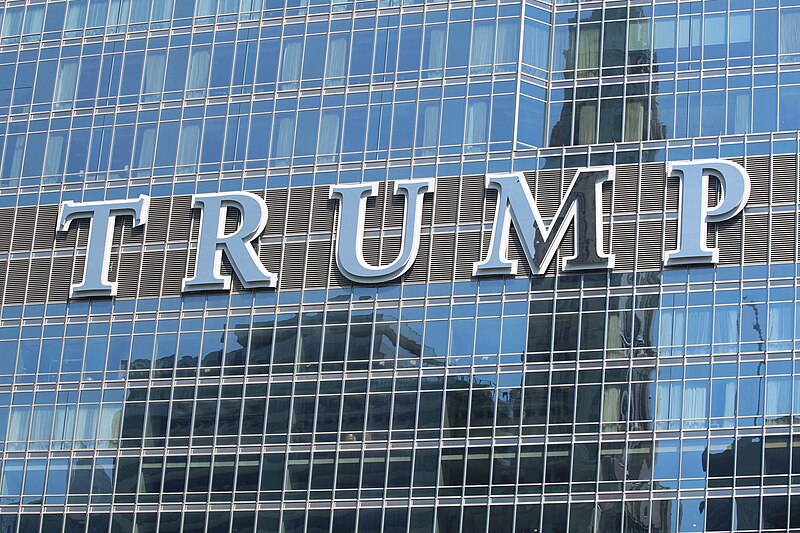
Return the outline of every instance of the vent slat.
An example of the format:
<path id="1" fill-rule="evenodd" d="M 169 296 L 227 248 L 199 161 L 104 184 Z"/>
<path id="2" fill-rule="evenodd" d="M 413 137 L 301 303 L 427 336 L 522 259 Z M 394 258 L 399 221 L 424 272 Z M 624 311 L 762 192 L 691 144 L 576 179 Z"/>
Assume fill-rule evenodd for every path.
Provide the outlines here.
<path id="1" fill-rule="evenodd" d="M 455 254 L 455 234 L 437 234 L 433 236 L 433 246 L 431 254 L 430 275 L 430 281 L 449 281 L 452 279 Z"/>
<path id="2" fill-rule="evenodd" d="M 767 261 L 768 257 L 769 240 L 763 237 L 769 234 L 769 218 L 767 214 L 763 213 L 748 213 L 744 219 L 744 238 L 747 243 L 744 250 L 744 263 L 762 263 Z"/>
<path id="3" fill-rule="evenodd" d="M 300 234 L 308 232 L 311 209 L 311 198 L 312 192 L 310 187 L 299 187 L 290 189 L 289 198 L 288 214 L 286 225 L 286 234 Z"/>
<path id="4" fill-rule="evenodd" d="M 331 261 L 331 242 L 316 241 L 309 243 L 307 260 L 306 277 L 304 286 L 310 288 L 323 288 L 327 286 Z"/>
<path id="5" fill-rule="evenodd" d="M 16 212 L 16 219 L 14 225 L 14 230 L 12 244 L 12 251 L 20 251 L 31 250 L 33 245 L 33 238 L 36 216 L 37 218 L 37 211 L 36 207 L 19 207 Z"/>
<path id="6" fill-rule="evenodd" d="M 793 203 L 797 201 L 798 167 L 797 154 L 773 156 L 771 176 L 772 180 L 771 192 L 773 204 L 782 203 Z"/>
<path id="7" fill-rule="evenodd" d="M 769 156 L 752 156 L 746 159 L 745 168 L 751 176 L 757 176 L 761 178 L 751 180 L 751 192 L 749 205 L 764 205 L 768 204 L 770 195 L 770 160 Z"/>
<path id="8" fill-rule="evenodd" d="M 795 213 L 775 213 L 771 220 L 771 230 L 769 235 L 770 251 L 769 262 L 795 262 L 795 255 L 796 245 L 794 236 L 797 236 L 796 217 Z"/>
<path id="9" fill-rule="evenodd" d="M 639 206 L 640 212 L 660 211 L 663 209 L 665 194 L 665 164 L 643 164 L 640 179 L 640 202 Z"/>
<path id="10" fill-rule="evenodd" d="M 9 209 L 0 209 L 0 253 L 8 252 L 11 248 L 12 234 L 13 226 L 15 217 L 13 209 L 7 208 Z"/>
<path id="11" fill-rule="evenodd" d="M 34 213 L 36 224 L 36 228 L 34 236 L 34 244 L 33 249 L 42 250 L 50 249 L 53 245 L 58 215 L 58 206 L 40 206 L 38 212 Z"/>

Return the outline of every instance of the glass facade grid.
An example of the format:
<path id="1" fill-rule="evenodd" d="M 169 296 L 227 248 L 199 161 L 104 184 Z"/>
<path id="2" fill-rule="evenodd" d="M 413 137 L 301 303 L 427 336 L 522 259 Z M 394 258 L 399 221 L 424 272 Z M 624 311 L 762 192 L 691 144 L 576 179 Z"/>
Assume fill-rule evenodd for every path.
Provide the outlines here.
<path id="1" fill-rule="evenodd" d="M 334 173 L 348 163 L 496 152 L 507 157 L 511 149 L 795 131 L 792 64 L 798 55 L 793 34 L 796 7 L 665 3 L 600 9 L 581 6 L 505 3 L 471 7 L 444 3 L 355 6 L 351 3 L 276 8 L 257 1 L 245 6 L 174 6 L 162 2 L 146 9 L 133 2 L 57 2 L 8 7 L 3 11 L 1 69 L 8 86 L 0 89 L 0 107 L 9 117 L 3 137 L 2 184 L 12 188 L 100 180 L 123 185 L 127 179 L 202 175 L 292 167 L 292 174 L 309 165 L 331 165 Z"/>
<path id="2" fill-rule="evenodd" d="M 138 281 L 141 296 L 84 300 L 38 297 L 28 265 L 20 276 L 14 265 L 46 258 L 48 269 L 83 242 L 55 251 L 48 230 L 35 229 L 28 245 L 21 236 L 30 211 L 52 226 L 59 202 L 151 196 L 167 203 L 172 195 L 243 190 L 283 194 L 340 183 L 436 177 L 467 197 L 466 177 L 513 170 L 567 173 L 578 167 L 748 156 L 757 198 L 745 214 L 767 220 L 755 232 L 785 228 L 796 235 L 797 170 L 785 155 L 798 153 L 798 77 L 800 9 L 790 1 L 620 2 L 478 2 L 250 0 L 68 0 L 3 5 L 0 16 L 0 532 L 170 532 L 609 532 L 784 531 L 800 527 L 800 441 L 794 431 L 800 411 L 800 368 L 794 358 L 800 330 L 797 253 L 773 238 L 750 257 L 744 240 L 735 266 L 658 270 L 631 259 L 631 272 L 465 280 L 459 272 L 368 287 L 345 283 L 177 297 Z M 131 254 L 180 249 L 180 237 L 130 239 L 127 225 L 114 241 Z M 648 221 L 642 188 L 632 207 L 609 217 L 643 229 Z M 488 220 L 463 220 L 443 209 L 430 233 L 467 230 Z M 268 237 L 286 245 L 314 230 L 300 231 Z M 314 270 L 311 259 L 293 269 Z"/>
<path id="3" fill-rule="evenodd" d="M 737 486 L 788 486 L 795 446 L 792 435 L 797 391 L 793 358 L 796 277 L 788 264 L 772 278 L 764 268 L 714 270 L 671 271 L 661 276 L 563 276 L 554 291 L 551 277 L 533 285 L 491 283 L 485 291 L 472 283 L 428 288 L 436 296 L 397 299 L 398 294 L 328 304 L 325 312 L 298 312 L 298 307 L 256 307 L 251 303 L 222 314 L 213 308 L 228 304 L 213 296 L 175 311 L 175 301 L 161 302 L 167 310 L 117 314 L 107 307 L 82 319 L 59 320 L 5 319 L 1 335 L 17 353 L 16 366 L 6 365 L 4 381 L 15 386 L 0 399 L 7 424 L 1 505 L 199 502 L 274 502 L 342 500 L 384 501 L 385 513 L 357 520 L 399 520 L 400 531 L 413 516 L 390 505 L 411 499 L 514 495 L 537 503 L 516 506 L 516 512 L 544 512 L 543 519 L 581 524 L 581 504 L 551 508 L 547 494 L 634 495 L 639 491 L 700 490 L 707 504 L 747 507 L 749 500 L 715 499 Z M 441 520 L 489 520 L 486 507 L 438 508 L 437 528 L 447 528 Z M 634 504 L 592 508 L 598 520 L 634 520 Z M 294 520 L 331 522 L 330 513 L 283 511 L 282 524 L 291 529 Z M 788 510 L 787 497 L 765 496 L 764 522 L 785 524 L 770 506 Z M 190 519 L 249 523 L 255 511 Z M 514 507 L 488 507 L 502 528 L 512 523 Z M 716 527 L 731 527 L 717 515 L 681 511 Z M 211 453 L 170 455 L 147 450 L 186 449 Z M 257 514 L 265 525 L 278 518 L 278 510 Z M 145 528 L 157 515 L 146 513 L 136 518 Z M 677 503 L 668 499 L 649 502 L 667 510 Z M 159 520 L 179 520 L 181 514 L 160 513 Z M 112 520 L 122 529 L 128 519 L 124 513 Z M 424 517 L 434 509 L 412 509 Z M 69 514 L 67 522 L 86 520 Z"/>

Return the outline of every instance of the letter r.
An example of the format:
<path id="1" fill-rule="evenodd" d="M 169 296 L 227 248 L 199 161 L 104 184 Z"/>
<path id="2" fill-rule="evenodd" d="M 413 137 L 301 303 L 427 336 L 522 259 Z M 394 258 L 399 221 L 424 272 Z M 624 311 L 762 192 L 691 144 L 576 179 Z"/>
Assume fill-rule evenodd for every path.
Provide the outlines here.
<path id="1" fill-rule="evenodd" d="M 201 219 L 196 258 L 195 276 L 183 279 L 183 292 L 230 289 L 230 276 L 221 275 L 222 254 L 224 251 L 244 288 L 276 287 L 277 277 L 266 269 L 254 251 L 251 241 L 259 237 L 266 227 L 268 214 L 267 206 L 261 198 L 249 192 L 234 192 L 192 195 L 193 207 L 201 210 Z M 240 216 L 240 224 L 238 229 L 229 235 L 225 231 L 225 219 L 228 208 L 238 209 Z"/>

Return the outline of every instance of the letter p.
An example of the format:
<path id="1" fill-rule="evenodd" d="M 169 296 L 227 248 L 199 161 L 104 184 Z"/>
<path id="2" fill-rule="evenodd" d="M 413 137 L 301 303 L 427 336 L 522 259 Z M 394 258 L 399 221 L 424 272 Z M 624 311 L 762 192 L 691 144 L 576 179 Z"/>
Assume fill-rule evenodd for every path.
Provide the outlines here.
<path id="1" fill-rule="evenodd" d="M 700 160 L 689 162 L 667 164 L 667 176 L 680 178 L 680 210 L 678 216 L 678 250 L 665 253 L 664 262 L 668 266 L 698 263 L 717 263 L 719 259 L 719 249 L 707 247 L 706 239 L 708 223 L 715 223 L 731 219 L 743 210 L 750 194 L 750 181 L 747 171 L 735 162 L 724 160 Z M 716 177 L 720 181 L 722 192 L 720 201 L 716 206 L 708 207 L 708 185 L 710 176 Z"/>

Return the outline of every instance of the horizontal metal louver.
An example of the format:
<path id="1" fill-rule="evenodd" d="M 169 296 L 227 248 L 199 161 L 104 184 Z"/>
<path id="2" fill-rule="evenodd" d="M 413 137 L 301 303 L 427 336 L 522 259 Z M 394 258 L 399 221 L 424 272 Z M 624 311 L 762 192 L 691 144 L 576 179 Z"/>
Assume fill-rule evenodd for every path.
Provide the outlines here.
<path id="1" fill-rule="evenodd" d="M 232 279 L 232 286 L 236 285 L 235 275 L 231 264 L 226 254 L 223 253 L 221 260 L 220 269 L 220 273 L 222 276 L 231 277 Z"/>
<path id="2" fill-rule="evenodd" d="M 367 199 L 364 226 L 366 230 L 373 230 L 380 229 L 383 224 L 384 211 L 387 205 L 387 190 L 391 192 L 391 188 L 387 188 L 387 182 L 380 182 L 378 185 L 378 192 L 376 196 L 371 196 Z"/>
<path id="3" fill-rule="evenodd" d="M 459 217 L 458 222 L 461 224 L 470 224 L 479 223 L 482 221 L 484 206 L 484 198 L 485 178 L 482 176 L 469 176 L 461 178 L 461 184 Z"/>
<path id="4" fill-rule="evenodd" d="M 532 193 L 535 197 L 536 192 L 537 180 L 538 180 L 539 172 L 535 171 L 526 171 L 522 173 L 524 177 L 529 186 Z"/>
<path id="5" fill-rule="evenodd" d="M 401 229 L 403 226 L 406 209 L 406 202 L 403 196 L 399 195 L 392 195 L 387 201 L 385 213 L 383 229 Z"/>
<path id="6" fill-rule="evenodd" d="M 187 254 L 186 275 L 187 279 L 193 277 L 196 271 L 196 261 L 197 249 L 189 249 Z"/>
<path id="7" fill-rule="evenodd" d="M 49 277 L 48 288 L 48 301 L 63 301 L 68 298 L 70 286 L 70 277 L 60 273 L 70 272 L 72 269 L 73 257 L 54 257 L 52 263 L 52 271 Z"/>
<path id="8" fill-rule="evenodd" d="M 233 274 L 231 280 L 232 278 L 231 285 L 231 291 L 235 293 L 240 293 L 245 291 L 248 289 L 245 289 L 238 277 L 234 274 Z"/>
<path id="9" fill-rule="evenodd" d="M 433 195 L 425 194 L 423 201 L 422 226 L 427 227 L 432 224 L 433 216 Z"/>
<path id="10" fill-rule="evenodd" d="M 228 235 L 235 233 L 238 228 L 240 224 L 241 214 L 239 210 L 234 208 L 227 208 L 225 214 L 225 234 Z"/>
<path id="11" fill-rule="evenodd" d="M 2 209 L 0 212 L 0 253 L 2 253 L 10 251 L 13 232 L 13 227 L 15 218 L 13 209 Z"/>
<path id="12" fill-rule="evenodd" d="M 118 244 L 122 242 L 124 229 L 125 229 L 124 224 L 124 217 L 119 217 L 115 219 L 112 241 L 113 244 Z"/>
<path id="13" fill-rule="evenodd" d="M 118 272 L 118 279 L 125 282 L 118 285 L 118 296 L 127 298 L 134 297 L 138 295 L 141 260 L 141 253 L 122 253 L 120 257 Z"/>
<path id="14" fill-rule="evenodd" d="M 430 263 L 430 281 L 451 281 L 453 274 L 453 270 L 455 255 L 455 234 L 450 233 L 446 234 L 434 234 Z"/>
<path id="15" fill-rule="evenodd" d="M 407 275 L 405 279 L 410 282 L 423 282 L 427 281 L 428 266 L 430 257 L 429 256 L 432 234 L 421 235 L 419 249 L 417 257 Z"/>
<path id="16" fill-rule="evenodd" d="M 14 231 L 12 245 L 12 251 L 18 251 L 31 250 L 33 243 L 33 236 L 37 214 L 35 207 L 19 207 L 16 213 L 16 220 L 14 224 Z"/>
<path id="17" fill-rule="evenodd" d="M 720 252 L 720 264 L 737 265 L 741 264 L 742 258 L 742 242 L 743 220 L 743 216 L 739 216 L 733 219 L 716 224 L 717 230 L 717 242 Z M 671 243 L 671 249 L 675 249 L 676 243 Z"/>
<path id="18" fill-rule="evenodd" d="M 85 267 L 85 263 L 86 255 L 78 255 L 74 257 L 72 265 L 72 283 L 75 284 L 81 283 L 83 279 Z"/>
<path id="19" fill-rule="evenodd" d="M 472 232 L 462 232 L 457 235 L 456 252 L 457 250 L 457 259 L 455 263 L 455 279 L 467 279 L 472 276 L 473 264 L 481 260 L 481 233 L 474 231 Z"/>
<path id="20" fill-rule="evenodd" d="M 306 272 L 305 287 L 322 288 L 327 286 L 331 261 L 331 246 L 329 242 L 319 241 L 309 242 L 308 249 L 308 254 L 306 264 Z"/>
<path id="21" fill-rule="evenodd" d="M 784 203 L 793 203 L 797 201 L 798 174 L 798 167 L 797 154 L 790 154 L 788 155 L 774 155 L 772 161 L 772 168 L 771 175 L 772 179 L 771 192 L 771 201 L 773 204 Z"/>
<path id="22" fill-rule="evenodd" d="M 164 264 L 164 251 L 143 252 L 142 259 L 139 297 L 146 297 L 159 296 L 161 289 L 161 281 L 165 271 Z"/>
<path id="23" fill-rule="evenodd" d="M 8 271 L 7 272 L 8 266 L 8 261 L 0 261 L 0 298 L 0 303 L 2 303 L 4 297 L 4 293 Z"/>
<path id="24" fill-rule="evenodd" d="M 190 213 L 190 240 L 195 242 L 199 238 L 199 234 L 202 217 L 202 212 L 198 209 L 192 209 Z"/>
<path id="25" fill-rule="evenodd" d="M 752 156 L 747 158 L 745 167 L 751 177 L 755 177 L 758 179 L 751 179 L 751 191 L 749 205 L 763 205 L 768 204 L 770 196 L 769 192 L 770 188 L 770 160 L 769 156 Z"/>
<path id="26" fill-rule="evenodd" d="M 664 251 L 670 251 L 677 249 L 677 233 L 678 223 L 676 218 L 672 220 L 666 220 L 664 226 Z"/>
<path id="27" fill-rule="evenodd" d="M 721 185 L 718 179 L 714 176 L 710 176 L 708 182 L 708 187 L 707 191 L 708 197 L 708 206 L 711 207 L 716 205 L 719 203 L 721 190 Z"/>
<path id="28" fill-rule="evenodd" d="M 379 266 L 379 256 L 381 243 L 381 239 L 378 237 L 369 237 L 363 239 L 363 256 L 368 265 Z"/>
<path id="29" fill-rule="evenodd" d="M 52 269 L 51 258 L 35 258 L 31 260 L 28 278 L 28 286 L 25 297 L 26 303 L 44 303 L 47 297 L 50 273 Z"/>
<path id="30" fill-rule="evenodd" d="M 387 236 L 382 239 L 380 257 L 380 265 L 387 265 L 392 263 L 400 254 L 402 241 L 401 237 L 399 236 Z"/>
<path id="31" fill-rule="evenodd" d="M 224 276 L 229 276 L 231 281 L 230 282 L 230 287 L 233 292 L 241 292 L 244 290 L 241 281 L 236 274 L 230 262 L 225 254 L 223 254 L 222 264 L 221 269 L 221 274 Z"/>
<path id="32" fill-rule="evenodd" d="M 548 219 L 554 216 L 562 200 L 561 181 L 561 171 L 557 170 L 538 171 L 536 185 L 534 192 L 534 197 L 540 212 L 543 217 Z"/>
<path id="33" fill-rule="evenodd" d="M 35 217 L 36 230 L 35 231 L 33 248 L 37 250 L 43 250 L 52 248 L 55 237 L 58 214 L 58 206 L 40 206 L 38 212 L 32 213 Z"/>
<path id="34" fill-rule="evenodd" d="M 602 198 L 603 214 L 612 213 L 612 209 L 614 194 L 613 192 L 614 188 L 614 183 L 605 182 L 602 187 Z"/>
<path id="35" fill-rule="evenodd" d="M 266 197 L 266 201 L 268 208 L 268 217 L 267 224 L 264 235 L 271 236 L 283 236 L 286 225 L 287 202 L 288 194 L 288 189 L 283 189 L 279 190 L 270 190 Z"/>
<path id="36" fill-rule="evenodd" d="M 680 198 L 680 179 L 676 177 L 667 177 L 666 182 L 666 200 L 665 207 L 667 212 L 674 212 L 678 210 Z"/>
<path id="37" fill-rule="evenodd" d="M 558 255 L 562 257 L 570 257 L 575 255 L 575 222 L 573 221 L 569 226 L 564 234 L 564 239 L 558 249 Z M 520 259 L 525 259 L 525 255 L 524 252 Z M 520 244 L 520 251 L 522 251 L 522 244 Z M 518 238 L 516 242 L 520 242 Z"/>
<path id="38" fill-rule="evenodd" d="M 455 177 L 439 178 L 436 183 L 435 208 L 435 225 L 453 225 L 457 222 L 458 206 L 459 178 Z"/>
<path id="39" fill-rule="evenodd" d="M 780 262 L 795 261 L 796 241 L 797 230 L 796 223 L 797 217 L 795 213 L 774 213 L 771 219 L 771 225 L 769 237 L 770 249 L 770 255 L 769 260 L 772 262 Z"/>
<path id="40" fill-rule="evenodd" d="M 187 250 L 168 250 L 166 253 L 165 266 L 163 281 L 163 293 L 167 295 L 180 295 L 182 288 L 182 283 L 187 266 Z"/>
<path id="41" fill-rule="evenodd" d="M 118 247 L 116 250 L 112 251 L 110 258 L 109 265 L 109 280 L 113 281 L 117 280 L 120 256 Z"/>
<path id="42" fill-rule="evenodd" d="M 8 279 L 14 281 L 6 285 L 5 304 L 21 304 L 25 301 L 26 283 L 28 276 L 29 262 L 25 260 L 11 260 L 8 266 Z"/>
<path id="43" fill-rule="evenodd" d="M 637 257 L 637 268 L 647 270 L 660 268 L 662 263 L 662 254 L 660 253 L 662 249 L 663 229 L 661 220 L 655 220 L 653 221 L 641 221 L 638 228 Z"/>
<path id="44" fill-rule="evenodd" d="M 165 242 L 170 224 L 170 216 L 171 198 L 167 197 L 161 197 L 159 198 L 151 198 L 150 202 L 149 217 L 145 230 L 145 243 L 156 243 Z"/>
<path id="45" fill-rule="evenodd" d="M 549 277 L 555 276 L 559 270 L 561 266 L 559 260 L 552 260 L 545 271 L 544 276 Z"/>
<path id="46" fill-rule="evenodd" d="M 637 204 L 639 173 L 639 167 L 636 165 L 620 165 L 616 167 L 615 178 L 615 185 L 618 191 L 624 191 L 623 194 L 619 194 L 614 200 L 614 213 L 635 213 L 637 209 Z"/>
<path id="47" fill-rule="evenodd" d="M 618 223 L 613 226 L 612 231 L 612 249 L 615 255 L 615 268 L 623 270 L 633 270 L 635 262 L 635 246 L 632 244 L 635 243 L 636 227 L 635 223 Z"/>
<path id="48" fill-rule="evenodd" d="M 313 193 L 311 224 L 311 232 L 332 232 L 336 205 L 335 200 L 330 199 L 330 187 L 315 187 Z"/>
<path id="49" fill-rule="evenodd" d="M 117 219 L 122 221 L 122 234 L 121 241 L 114 241 L 127 245 L 141 244 L 144 242 L 145 232 L 145 227 L 140 226 L 133 227 L 133 218 L 128 216 Z M 198 221 L 199 219 L 199 211 L 198 213 Z"/>
<path id="50" fill-rule="evenodd" d="M 169 227 L 168 238 L 170 242 L 184 242 L 190 240 L 192 219 L 191 214 L 191 197 L 187 196 L 177 196 L 172 199 L 171 211 L 172 215 Z"/>
<path id="51" fill-rule="evenodd" d="M 86 247 L 88 243 L 88 240 L 90 228 L 90 221 L 87 219 L 80 219 L 72 223 L 71 228 L 73 227 L 77 230 L 76 235 L 76 242 L 78 247 Z"/>
<path id="52" fill-rule="evenodd" d="M 769 216 L 765 213 L 749 213 L 745 215 L 744 224 L 744 239 L 747 244 L 744 250 L 744 263 L 761 263 L 767 261 L 769 244 L 768 238 L 769 234 Z"/>
<path id="53" fill-rule="evenodd" d="M 290 189 L 289 198 L 289 204 L 286 229 L 286 234 L 300 234 L 308 232 L 311 212 L 311 187 L 297 187 Z"/>
<path id="54" fill-rule="evenodd" d="M 302 288 L 304 273 L 306 249 L 306 242 L 290 242 L 285 245 L 285 258 L 279 281 L 281 290 L 292 290 Z"/>
<path id="55" fill-rule="evenodd" d="M 483 213 L 483 219 L 484 223 L 491 223 L 494 221 L 496 214 L 498 199 L 498 194 L 496 190 L 490 189 L 485 192 L 484 199 L 485 203 Z"/>
<path id="56" fill-rule="evenodd" d="M 283 263 L 282 250 L 282 246 L 279 244 L 267 244 L 262 242 L 259 247 L 259 257 L 269 272 L 276 273 L 280 272 L 282 261 Z M 193 259 L 190 255 L 190 264 L 193 264 Z"/>
<path id="57" fill-rule="evenodd" d="M 602 226 L 603 226 L 603 239 L 602 248 L 605 254 L 611 254 L 611 244 L 612 226 L 610 222 L 604 222 Z"/>
<path id="58" fill-rule="evenodd" d="M 665 194 L 665 164 L 643 164 L 640 179 L 640 190 L 639 209 L 642 212 L 659 211 L 663 210 Z"/>

